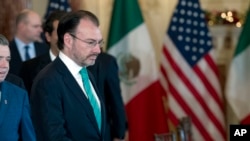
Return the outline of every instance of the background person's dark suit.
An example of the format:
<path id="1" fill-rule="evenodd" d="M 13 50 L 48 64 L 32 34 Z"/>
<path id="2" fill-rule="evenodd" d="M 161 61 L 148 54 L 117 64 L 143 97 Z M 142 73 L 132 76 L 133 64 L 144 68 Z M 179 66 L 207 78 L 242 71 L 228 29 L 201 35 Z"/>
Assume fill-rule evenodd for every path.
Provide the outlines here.
<path id="1" fill-rule="evenodd" d="M 8 73 L 5 79 L 6 81 L 11 82 L 11 83 L 16 85 L 24 89 L 26 89 L 26 88 L 22 79 L 22 78 L 19 77 L 13 74 Z"/>
<path id="2" fill-rule="evenodd" d="M 26 61 L 22 63 L 22 65 L 19 76 L 23 79 L 25 86 L 29 94 L 30 94 L 31 88 L 34 80 L 36 76 L 45 66 L 51 62 L 50 54 L 48 53 L 45 54 Z"/>
<path id="3" fill-rule="evenodd" d="M 88 100 L 80 87 L 75 79 L 60 58 L 56 58 L 53 62 L 46 66 L 37 76 L 34 81 L 31 92 L 31 103 L 32 117 L 34 125 L 36 130 L 37 136 L 38 141 L 58 140 L 69 141 L 69 140 L 80 141 L 86 140 L 87 141 L 102 141 L 104 137 L 106 122 L 106 118 L 105 111 L 103 103 L 103 97 L 100 96 L 95 85 L 93 76 L 90 75 L 90 79 L 95 89 L 100 101 L 101 107 L 102 121 L 102 125 L 101 134 L 99 131 L 93 110 Z"/>
<path id="4" fill-rule="evenodd" d="M 36 140 L 35 133 L 30 116 L 30 111 L 29 102 L 27 94 L 27 92 L 23 89 L 7 81 L 3 81 L 1 84 L 1 91 L 0 112 L 0 141 L 18 141 L 18 139 L 24 141 L 34 141 Z"/>
<path id="5" fill-rule="evenodd" d="M 117 138 L 124 138 L 125 133 L 126 129 L 126 118 L 124 105 L 122 99 L 120 86 L 120 82 L 118 74 L 118 66 L 115 58 L 112 56 L 106 53 L 100 53 L 97 58 L 95 64 L 92 66 L 87 67 L 90 72 L 92 73 L 95 78 L 97 86 L 99 91 L 103 96 L 105 100 L 105 104 L 107 112 L 107 117 L 109 123 L 111 123 L 107 126 L 107 134 L 111 135 L 111 140 L 116 137 Z"/>
<path id="6" fill-rule="evenodd" d="M 17 48 L 17 46 L 15 40 L 12 40 L 9 45 L 11 53 L 10 69 L 9 72 L 10 73 L 17 75 L 19 75 L 19 73 L 21 66 L 23 62 L 21 58 L 20 54 Z M 48 52 L 49 50 L 48 46 L 44 43 L 35 42 L 34 44 L 35 48 L 35 52 L 36 56 L 39 56 Z"/>

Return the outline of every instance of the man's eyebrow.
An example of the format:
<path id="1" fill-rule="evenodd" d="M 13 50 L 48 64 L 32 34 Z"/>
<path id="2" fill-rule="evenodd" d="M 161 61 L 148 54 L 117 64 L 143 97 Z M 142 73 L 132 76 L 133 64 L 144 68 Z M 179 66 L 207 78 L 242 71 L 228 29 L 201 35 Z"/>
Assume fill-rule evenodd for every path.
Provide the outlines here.
<path id="1" fill-rule="evenodd" d="M 97 40 L 90 38 L 84 39 L 87 41 L 99 41 L 97 42 L 103 41 L 103 39 Z"/>

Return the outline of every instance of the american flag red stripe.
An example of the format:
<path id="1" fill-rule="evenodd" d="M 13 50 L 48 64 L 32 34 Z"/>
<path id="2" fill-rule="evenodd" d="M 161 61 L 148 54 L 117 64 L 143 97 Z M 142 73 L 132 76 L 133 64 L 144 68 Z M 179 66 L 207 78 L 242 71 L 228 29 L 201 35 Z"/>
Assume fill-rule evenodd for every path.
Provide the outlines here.
<path id="1" fill-rule="evenodd" d="M 211 69 L 212 67 L 213 73 L 217 74 L 216 75 L 218 79 L 219 78 L 219 74 L 218 69 L 214 61 L 211 57 L 212 56 L 208 55 L 204 57 L 204 58 L 210 67 Z"/>

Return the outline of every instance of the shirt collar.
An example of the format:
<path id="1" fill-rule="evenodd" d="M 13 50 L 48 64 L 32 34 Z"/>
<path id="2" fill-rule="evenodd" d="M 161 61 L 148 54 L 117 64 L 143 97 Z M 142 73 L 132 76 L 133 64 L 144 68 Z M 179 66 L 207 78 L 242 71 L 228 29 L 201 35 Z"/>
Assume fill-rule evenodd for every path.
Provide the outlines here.
<path id="1" fill-rule="evenodd" d="M 52 52 L 50 48 L 49 53 L 51 61 L 54 61 L 56 57 Z"/>
<path id="2" fill-rule="evenodd" d="M 69 70 L 73 76 L 78 76 L 79 74 L 79 72 L 82 68 L 82 66 L 80 66 L 77 64 L 71 59 L 62 52 L 60 50 L 59 55 L 59 57 L 63 62 Z"/>
<path id="3" fill-rule="evenodd" d="M 30 42 L 29 44 L 26 44 L 19 39 L 20 38 L 15 37 L 15 41 L 17 45 L 18 48 L 22 48 L 26 46 L 27 45 L 31 47 L 34 47 L 34 42 Z"/>

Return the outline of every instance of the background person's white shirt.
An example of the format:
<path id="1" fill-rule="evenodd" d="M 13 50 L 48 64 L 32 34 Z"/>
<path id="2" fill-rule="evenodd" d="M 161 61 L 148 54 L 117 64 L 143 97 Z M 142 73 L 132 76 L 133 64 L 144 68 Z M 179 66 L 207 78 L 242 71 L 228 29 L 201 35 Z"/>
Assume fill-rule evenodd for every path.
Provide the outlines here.
<path id="1" fill-rule="evenodd" d="M 23 43 L 21 40 L 16 37 L 14 39 L 17 46 L 17 49 L 21 57 L 22 61 L 26 61 L 25 58 L 26 60 L 25 53 L 25 48 L 23 48 L 27 45 L 29 46 L 29 50 L 28 51 L 30 58 L 31 59 L 35 57 L 36 57 L 35 46 L 34 47 L 34 42 L 32 42 L 28 44 Z"/>

